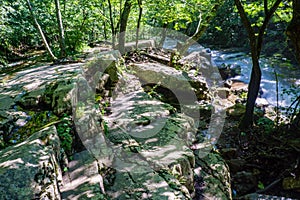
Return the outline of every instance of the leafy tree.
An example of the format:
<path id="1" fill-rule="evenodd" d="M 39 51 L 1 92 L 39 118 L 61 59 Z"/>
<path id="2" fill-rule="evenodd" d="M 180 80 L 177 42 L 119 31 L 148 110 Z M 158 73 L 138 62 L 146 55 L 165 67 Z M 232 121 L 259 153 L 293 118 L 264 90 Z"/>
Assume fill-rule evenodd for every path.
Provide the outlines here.
<path id="1" fill-rule="evenodd" d="M 238 12 L 236 12 L 235 7 L 234 1 L 230 0 L 226 0 L 221 7 L 217 11 L 216 15 L 210 23 L 207 29 L 199 41 L 202 44 L 210 46 L 214 46 L 213 49 L 216 46 L 223 48 L 242 47 L 247 44 L 247 35 L 244 29 L 239 16 Z M 187 31 L 190 32 L 195 30 L 196 24 L 193 22 Z"/>
<path id="2" fill-rule="evenodd" d="M 112 36 L 112 43 L 114 49 L 115 46 L 115 41 L 116 29 L 114 23 L 113 15 L 112 4 L 110 0 L 108 0 L 109 10 L 109 14 L 110 24 Z"/>
<path id="3" fill-rule="evenodd" d="M 248 16 L 245 8 L 248 8 L 242 4 L 241 0 L 235 0 L 235 4 L 237 8 L 240 15 L 242 21 L 247 31 L 250 44 L 252 63 L 252 69 L 249 86 L 248 87 L 248 91 L 246 107 L 246 111 L 244 116 L 240 124 L 241 129 L 245 129 L 253 124 L 253 114 L 254 110 L 255 102 L 257 98 L 259 91 L 261 79 L 261 71 L 259 63 L 259 60 L 262 48 L 263 38 L 268 24 L 271 18 L 275 12 L 282 0 L 277 0 L 274 2 L 269 0 L 264 0 L 262 5 L 258 2 L 254 2 L 250 9 L 254 6 L 263 8 L 263 16 L 259 15 L 259 19 L 255 22 L 251 22 Z M 271 5 L 271 8 L 268 7 Z"/>
<path id="4" fill-rule="evenodd" d="M 0 26 L 0 57 L 3 56 L 3 61 L 8 62 L 16 60 L 22 58 L 21 52 L 25 50 L 29 47 L 33 45 L 38 45 L 39 42 L 36 39 L 37 36 L 36 31 L 27 18 L 31 18 L 30 13 L 27 7 L 26 1 L 9 1 L 5 0 L 0 2 L 0 15 L 1 19 Z"/>
<path id="5" fill-rule="evenodd" d="M 199 18 L 199 20 L 197 28 L 195 32 L 190 38 L 186 40 L 184 44 L 179 50 L 180 54 L 184 54 L 187 50 L 193 43 L 198 41 L 201 37 L 208 27 L 210 22 L 215 16 L 219 7 L 223 4 L 224 0 L 218 0 L 214 1 L 209 1 L 211 3 L 208 3 L 208 1 L 205 2 L 208 7 L 210 8 L 212 8 L 204 13 L 205 15 L 203 21 L 202 20 L 202 13 L 200 13 Z"/>
<path id="6" fill-rule="evenodd" d="M 32 8 L 30 0 L 27 0 L 28 9 L 29 9 L 33 20 L 36 27 L 41 37 L 46 49 L 50 56 L 52 60 L 56 60 L 57 59 L 52 52 L 52 51 L 47 41 L 43 31 L 39 23 L 38 22 L 33 10 L 33 8 Z"/>
<path id="7" fill-rule="evenodd" d="M 187 25 L 195 20 L 198 21 L 197 16 L 199 16 L 199 10 L 195 8 L 200 8 L 200 7 L 204 1 L 196 0 L 188 1 L 172 0 L 174 1 L 162 0 L 146 0 L 147 8 L 145 13 L 146 23 L 152 26 L 157 27 L 162 27 L 160 46 L 162 46 L 166 36 L 166 28 L 172 29 L 179 30 L 187 28 Z"/>

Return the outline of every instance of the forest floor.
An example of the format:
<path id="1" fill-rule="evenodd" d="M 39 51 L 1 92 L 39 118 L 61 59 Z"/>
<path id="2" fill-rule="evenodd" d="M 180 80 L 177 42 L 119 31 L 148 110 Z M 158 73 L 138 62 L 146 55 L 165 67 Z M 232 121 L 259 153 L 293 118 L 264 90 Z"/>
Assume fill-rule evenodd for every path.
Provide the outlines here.
<path id="1" fill-rule="evenodd" d="M 253 128 L 243 132 L 238 128 L 239 120 L 228 117 L 226 121 L 222 134 L 218 141 L 217 147 L 223 157 L 229 166 L 231 174 L 233 194 L 241 196 L 251 193 L 258 193 L 283 197 L 294 198 L 298 199 L 300 196 L 300 191 L 296 185 L 299 184 L 300 169 L 299 165 L 300 155 L 300 145 L 299 130 L 293 128 L 288 125 L 282 125 L 274 128 L 273 125 L 261 122 L 264 118 L 257 119 L 256 124 Z"/>

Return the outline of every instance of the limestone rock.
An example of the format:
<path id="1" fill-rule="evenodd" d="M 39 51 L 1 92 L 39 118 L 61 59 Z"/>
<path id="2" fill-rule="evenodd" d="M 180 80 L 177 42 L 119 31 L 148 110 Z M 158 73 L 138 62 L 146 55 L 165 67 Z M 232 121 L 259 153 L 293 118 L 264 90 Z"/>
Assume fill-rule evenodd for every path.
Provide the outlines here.
<path id="1" fill-rule="evenodd" d="M 129 67 L 136 72 L 136 76 L 139 77 L 143 85 L 148 85 L 146 84 L 158 85 L 162 87 L 167 88 L 173 92 L 178 99 L 180 103 L 189 102 L 194 100 L 192 99 L 188 99 L 183 97 L 194 97 L 200 100 L 207 99 L 208 97 L 208 88 L 204 79 L 200 77 L 190 77 L 189 75 L 170 67 L 161 64 L 151 63 L 147 63 L 143 64 L 135 64 Z"/>
<path id="2" fill-rule="evenodd" d="M 196 157 L 196 168 L 194 169 L 196 180 L 203 180 L 195 183 L 198 187 L 196 189 L 196 197 L 202 199 L 225 199 L 232 199 L 231 188 L 231 181 L 229 169 L 227 165 L 220 155 L 215 153 L 210 153 L 203 158 Z M 199 187 L 199 184 L 203 186 Z"/>
<path id="3" fill-rule="evenodd" d="M 58 185 L 61 181 L 61 173 L 58 160 L 60 153 L 60 142 L 54 126 L 51 126 L 33 134 L 33 135 L 23 142 L 14 146 L 12 146 L 0 151 L 1 156 L 0 161 L 0 199 L 60 199 L 60 193 L 59 195 Z"/>
<path id="4" fill-rule="evenodd" d="M 103 79 L 104 74 L 108 74 L 109 76 L 107 83 L 111 85 L 115 83 L 119 80 L 119 71 L 117 68 L 117 63 L 121 58 L 120 52 L 118 51 L 108 51 L 110 52 L 105 52 L 99 53 L 95 55 L 89 61 L 83 69 L 83 73 L 85 78 L 88 82 L 90 86 L 94 89 L 98 90 L 102 90 L 104 88 L 101 88 L 101 84 L 99 84 Z"/>
<path id="5" fill-rule="evenodd" d="M 14 109 L 10 109 L 5 111 L 0 111 L 0 135 L 2 135 L 3 141 L 6 144 L 13 142 L 16 142 L 15 139 L 20 138 L 20 135 L 16 135 L 15 133 L 17 132 L 19 128 L 23 127 L 30 119 L 30 115 L 29 117 L 28 114 L 22 111 L 18 111 Z M 0 144 L 0 149 L 2 145 L 3 144 Z"/>
<path id="6" fill-rule="evenodd" d="M 233 64 L 227 65 L 223 63 L 221 66 L 218 66 L 220 73 L 221 76 L 223 80 L 229 79 L 230 78 L 234 78 L 236 76 L 241 75 L 241 66 L 239 65 Z"/>
<path id="7" fill-rule="evenodd" d="M 41 88 L 30 92 L 25 93 L 17 102 L 17 104 L 21 106 L 22 108 L 27 109 L 37 109 L 43 107 L 43 109 L 47 109 L 47 105 L 46 107 L 44 107 L 40 104 L 42 104 L 41 98 L 45 91 L 45 88 Z"/>
<path id="8" fill-rule="evenodd" d="M 137 45 L 138 49 L 154 48 L 155 46 L 155 41 L 153 40 L 139 40 L 138 43 L 138 47 Z M 125 44 L 125 51 L 127 52 L 136 50 L 136 42 L 129 42 Z"/>
<path id="9" fill-rule="evenodd" d="M 119 82 L 111 103 L 111 115 L 105 118 L 108 124 L 109 130 L 106 136 L 108 140 L 113 143 L 114 158 L 112 167 L 116 169 L 116 179 L 108 191 L 108 193 L 112 198 L 117 199 L 127 198 L 131 199 L 152 198 L 150 199 L 173 198 L 189 199 L 194 190 L 193 187 L 193 173 L 192 169 L 195 164 L 193 152 L 188 147 L 196 131 L 193 118 L 187 116 L 183 114 L 170 114 L 170 106 L 156 99 L 152 98 L 144 92 L 138 80 L 138 78 L 132 75 L 126 75 L 122 82 Z"/>
<path id="10" fill-rule="evenodd" d="M 216 83 L 220 87 L 222 83 L 222 77 L 221 79 L 220 73 L 218 69 L 213 62 L 211 52 L 206 50 L 206 49 L 201 50 L 203 51 L 197 52 L 193 52 L 190 54 L 182 58 L 179 62 L 187 67 L 187 70 L 191 72 L 194 70 L 197 70 L 193 72 L 193 73 L 197 72 L 201 74 L 202 77 L 204 77 L 209 87 L 213 87 Z"/>
<path id="11" fill-rule="evenodd" d="M 62 80 L 54 81 L 49 84 L 48 83 L 45 87 L 45 92 L 41 98 L 41 104 L 49 106 L 53 112 L 55 114 L 59 116 L 63 114 L 63 113 L 67 114 L 71 114 L 72 110 L 72 106 L 71 102 L 73 97 L 72 93 L 74 90 L 75 86 L 74 81 L 66 79 L 67 80 Z"/>
<path id="12" fill-rule="evenodd" d="M 11 108 L 15 103 L 14 104 L 14 99 L 9 96 L 0 94 L 0 111 L 2 110 L 6 110 Z"/>
<path id="13" fill-rule="evenodd" d="M 97 162 L 88 151 L 82 151 L 84 152 L 77 153 L 73 156 L 73 160 L 68 164 L 68 171 L 64 174 L 63 179 L 63 184 L 60 188 L 61 195 L 62 199 L 71 200 L 75 198 L 82 199 L 92 199 L 96 200 L 105 199 L 105 193 L 102 176 L 98 173 L 98 164 Z"/>

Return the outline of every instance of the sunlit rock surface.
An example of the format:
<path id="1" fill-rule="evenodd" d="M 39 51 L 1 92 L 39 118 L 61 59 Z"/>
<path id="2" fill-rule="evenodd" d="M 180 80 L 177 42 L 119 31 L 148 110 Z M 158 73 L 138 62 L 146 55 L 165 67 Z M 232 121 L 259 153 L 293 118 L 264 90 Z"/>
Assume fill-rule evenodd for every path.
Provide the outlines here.
<path id="1" fill-rule="evenodd" d="M 219 196 L 225 199 L 231 199 L 227 183 L 229 179 L 226 166 L 219 158 L 217 164 L 213 164 L 212 170 L 206 170 L 198 175 L 194 170 L 201 166 L 195 157 L 199 156 L 191 146 L 197 146 L 197 152 L 201 151 L 202 145 L 197 132 L 197 120 L 199 120 L 197 106 L 193 105 L 194 101 L 208 98 L 209 92 L 205 79 L 199 76 L 191 77 L 172 68 L 152 63 L 135 65 L 135 72 L 129 71 L 120 73 L 116 67 L 120 54 L 116 51 L 109 52 L 99 52 L 87 58 L 88 64 L 83 63 L 60 66 L 42 66 L 18 72 L 9 79 L 2 81 L 0 109 L 1 125 L 12 122 L 11 130 L 27 122 L 27 115 L 20 113 L 15 118 L 8 117 L 13 113 L 19 112 L 16 106 L 38 111 L 48 109 L 57 115 L 71 114 L 80 138 L 87 150 L 73 155 L 73 159 L 68 165 L 63 174 L 59 165 L 60 145 L 54 126 L 36 133 L 22 143 L 7 148 L 1 151 L 0 168 L 0 194 L 3 199 L 23 199 L 44 197 L 50 199 L 152 199 L 190 199 L 202 196 L 198 194 L 197 184 L 203 184 L 205 196 L 210 197 Z M 156 92 L 150 89 L 160 82 L 179 97 L 184 97 L 176 103 L 182 104 L 183 108 L 172 105 L 174 98 L 170 95 L 169 101 L 161 101 L 159 92 L 168 90 L 163 89 Z M 110 99 L 110 115 L 104 117 L 95 106 L 95 94 L 107 95 Z M 217 175 L 225 181 L 210 181 Z M 214 162 L 208 159 L 204 165 L 209 165 Z M 207 56 L 207 66 L 211 62 Z M 215 190 L 223 186 L 224 190 Z M 211 149 L 205 149 L 207 154 Z M 148 88 L 143 87 L 148 83 Z M 214 76 L 214 72 L 208 75 Z"/>
<path id="2" fill-rule="evenodd" d="M 157 84 L 169 89 L 180 99 L 178 100 L 184 102 L 189 101 L 193 101 L 189 99 L 184 99 L 184 97 L 190 97 L 196 94 L 196 98 L 200 100 L 207 99 L 208 97 L 208 88 L 205 79 L 202 77 L 191 76 L 173 68 L 161 64 L 153 63 L 144 63 L 140 64 L 135 64 L 129 67 L 136 72 L 136 76 L 140 78 L 141 82 L 144 84 Z"/>
<path id="3" fill-rule="evenodd" d="M 34 134 L 25 141 L 15 146 L 9 147 L 4 150 L 0 151 L 1 156 L 0 159 L 0 199 L 60 199 L 60 195 L 58 187 L 62 180 L 59 164 L 60 154 L 60 142 L 54 126 L 51 126 L 40 131 Z"/>
<path id="4" fill-rule="evenodd" d="M 68 167 L 68 171 L 64 174 L 62 183 L 60 189 L 62 199 L 70 200 L 77 199 L 94 199 L 96 200 L 105 199 L 103 181 L 102 177 L 99 173 L 97 160 L 87 151 L 83 151 L 74 155 L 73 160 L 69 163 Z"/>
<path id="5" fill-rule="evenodd" d="M 170 114 L 171 106 L 164 103 L 150 96 L 142 89 L 141 84 L 135 76 L 128 74 L 125 75 L 114 93 L 111 105 L 111 115 L 105 118 L 110 128 L 107 134 L 107 136 L 112 143 L 112 148 L 115 155 L 112 166 L 116 169 L 116 179 L 108 191 L 109 195 L 116 199 L 130 198 L 133 199 L 160 198 L 172 199 L 176 198 L 183 199 L 187 199 L 191 198 L 194 191 L 193 180 L 193 173 L 192 169 L 195 164 L 194 155 L 188 146 L 194 140 L 196 129 L 193 125 L 193 119 L 183 114 Z"/>
<path id="6" fill-rule="evenodd" d="M 74 85 L 70 85 L 72 78 L 76 77 L 84 63 L 75 63 L 77 64 L 59 65 L 54 65 L 54 66 L 47 64 L 38 66 L 34 65 L 25 69 L 15 72 L 9 75 L 4 74 L 0 74 L 0 135 L 4 135 L 6 142 L 12 143 L 16 143 L 18 138 L 21 138 L 20 134 L 18 130 L 28 123 L 33 118 L 28 111 L 34 111 L 34 113 L 47 110 L 48 111 L 55 112 L 55 114 L 60 114 L 71 111 L 70 106 L 71 100 L 68 94 Z M 43 124 L 40 122 L 35 122 L 38 124 Z"/>

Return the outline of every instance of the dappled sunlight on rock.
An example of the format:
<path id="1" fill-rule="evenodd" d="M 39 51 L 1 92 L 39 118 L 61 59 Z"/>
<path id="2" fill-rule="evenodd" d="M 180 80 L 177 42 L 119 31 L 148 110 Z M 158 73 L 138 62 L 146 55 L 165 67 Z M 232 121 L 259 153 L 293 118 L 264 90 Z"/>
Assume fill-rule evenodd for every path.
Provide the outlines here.
<path id="1" fill-rule="evenodd" d="M 20 158 L 18 158 L 14 160 L 11 160 L 1 163 L 0 166 L 1 167 L 13 169 L 19 168 L 19 165 L 23 165 L 24 163 L 24 161 Z"/>
<path id="2" fill-rule="evenodd" d="M 55 147 L 51 146 L 59 144 L 59 140 L 54 126 L 42 130 L 33 135 L 25 141 L 17 146 L 10 147 L 0 152 L 3 155 L 0 159 L 0 167 L 1 175 L 0 180 L 3 187 L 0 187 L 0 199 L 18 199 L 22 197 L 22 199 L 31 198 L 35 198 L 46 193 L 50 199 L 56 197 L 58 194 L 58 190 L 57 185 L 59 181 L 59 169 L 55 168 L 58 164 L 55 156 L 60 152 L 59 146 Z M 41 142 L 47 140 L 48 144 Z"/>

